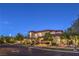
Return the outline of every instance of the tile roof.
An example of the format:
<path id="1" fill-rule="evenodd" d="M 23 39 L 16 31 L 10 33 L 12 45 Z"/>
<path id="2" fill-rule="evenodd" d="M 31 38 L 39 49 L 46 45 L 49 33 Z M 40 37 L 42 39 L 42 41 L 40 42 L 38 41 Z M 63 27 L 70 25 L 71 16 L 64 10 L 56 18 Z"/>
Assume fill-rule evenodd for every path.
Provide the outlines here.
<path id="1" fill-rule="evenodd" d="M 32 32 L 36 33 L 39 32 L 47 32 L 45 31 L 53 32 L 51 31 L 58 32 L 63 32 L 63 30 L 43 30 L 39 31 L 29 31 Z"/>

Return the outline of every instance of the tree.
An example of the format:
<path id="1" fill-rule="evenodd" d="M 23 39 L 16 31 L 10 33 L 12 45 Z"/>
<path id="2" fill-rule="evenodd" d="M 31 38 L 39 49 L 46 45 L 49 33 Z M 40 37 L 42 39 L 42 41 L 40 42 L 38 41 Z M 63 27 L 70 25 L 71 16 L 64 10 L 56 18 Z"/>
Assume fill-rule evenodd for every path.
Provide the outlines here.
<path id="1" fill-rule="evenodd" d="M 70 25 L 72 26 L 68 28 L 67 31 L 69 33 L 74 33 L 78 34 L 79 32 L 79 17 Z"/>
<path id="2" fill-rule="evenodd" d="M 15 39 L 16 41 L 20 41 L 21 44 L 24 39 L 24 37 L 21 33 L 17 33 L 17 36 L 16 34 Z"/>
<path id="3" fill-rule="evenodd" d="M 79 17 L 70 25 L 72 26 L 68 28 L 66 32 L 71 35 L 72 38 L 75 42 L 76 43 L 78 35 L 76 34 L 79 34 Z"/>
<path id="4" fill-rule="evenodd" d="M 14 38 L 9 36 L 5 36 L 6 43 L 15 43 L 15 42 Z"/>
<path id="5" fill-rule="evenodd" d="M 49 32 L 47 33 L 45 33 L 44 40 L 50 41 L 51 43 L 51 45 L 57 45 L 55 40 L 53 39 L 53 35 Z"/>
<path id="6" fill-rule="evenodd" d="M 52 33 L 51 35 L 49 31 L 48 33 L 45 33 L 44 40 L 47 40 L 52 41 L 53 39 Z"/>
<path id="7" fill-rule="evenodd" d="M 24 36 L 22 34 L 18 33 L 17 34 L 15 37 L 15 39 L 20 41 L 24 39 Z"/>
<path id="8" fill-rule="evenodd" d="M 79 47 L 79 34 L 77 34 L 77 41 Z"/>
<path id="9" fill-rule="evenodd" d="M 65 32 L 63 32 L 63 33 L 60 38 L 62 39 L 60 40 L 65 39 L 67 41 L 67 45 L 71 44 L 69 43 L 72 42 L 70 35 L 71 36 L 69 33 Z"/>
<path id="10" fill-rule="evenodd" d="M 0 37 L 0 44 L 4 44 L 5 42 L 4 43 L 5 38 L 2 34 Z"/>

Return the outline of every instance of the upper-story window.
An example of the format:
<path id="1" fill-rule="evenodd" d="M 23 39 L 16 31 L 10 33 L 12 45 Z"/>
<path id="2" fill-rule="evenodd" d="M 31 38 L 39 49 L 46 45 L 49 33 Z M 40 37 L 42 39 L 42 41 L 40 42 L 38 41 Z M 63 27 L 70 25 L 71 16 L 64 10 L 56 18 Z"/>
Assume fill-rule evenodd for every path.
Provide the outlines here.
<path id="1" fill-rule="evenodd" d="M 55 32 L 51 32 L 51 34 L 55 34 Z"/>
<path id="2" fill-rule="evenodd" d="M 56 34 L 62 34 L 62 32 L 56 32 Z"/>
<path id="3" fill-rule="evenodd" d="M 43 36 L 43 34 L 42 33 L 38 33 L 38 36 Z"/>
<path id="4" fill-rule="evenodd" d="M 38 37 L 37 33 L 36 35 L 35 33 L 35 37 Z"/>

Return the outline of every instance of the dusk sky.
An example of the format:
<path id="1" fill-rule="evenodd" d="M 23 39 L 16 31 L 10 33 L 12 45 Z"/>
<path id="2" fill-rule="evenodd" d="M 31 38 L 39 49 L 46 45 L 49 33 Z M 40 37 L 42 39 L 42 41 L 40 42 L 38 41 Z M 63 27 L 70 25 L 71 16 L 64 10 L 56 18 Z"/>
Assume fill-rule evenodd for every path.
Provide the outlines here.
<path id="1" fill-rule="evenodd" d="M 79 4 L 29 4 L 25 3 L 27 4 L 0 4 L 0 35 L 3 34 L 3 35 L 7 35 L 11 34 L 14 35 L 18 33 L 19 32 L 25 35 L 30 31 L 36 31 L 49 29 L 50 30 L 64 30 L 68 28 L 70 25 L 71 27 L 71 23 L 76 19 L 79 14 Z"/>

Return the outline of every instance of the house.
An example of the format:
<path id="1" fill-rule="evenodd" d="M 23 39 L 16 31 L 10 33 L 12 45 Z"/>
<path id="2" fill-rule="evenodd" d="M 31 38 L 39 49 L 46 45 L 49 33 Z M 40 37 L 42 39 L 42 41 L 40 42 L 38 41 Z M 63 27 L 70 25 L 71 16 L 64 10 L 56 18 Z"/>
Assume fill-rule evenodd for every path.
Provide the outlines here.
<path id="1" fill-rule="evenodd" d="M 40 31 L 30 31 L 29 34 L 29 38 L 37 38 L 42 37 L 47 33 L 53 34 L 51 35 L 54 36 L 56 39 L 60 37 L 59 36 L 64 32 L 61 30 L 44 30 Z"/>
<path id="2" fill-rule="evenodd" d="M 29 34 L 29 38 L 32 39 L 38 39 L 38 41 L 42 43 L 42 44 L 48 42 L 49 42 L 50 45 L 50 41 L 43 41 L 44 37 L 46 33 L 50 33 L 51 34 L 54 41 L 58 46 L 60 43 L 60 39 L 61 41 L 60 36 L 62 35 L 63 31 L 61 30 L 42 30 L 40 31 L 30 31 Z M 39 39 L 40 37 L 40 41 Z"/>

